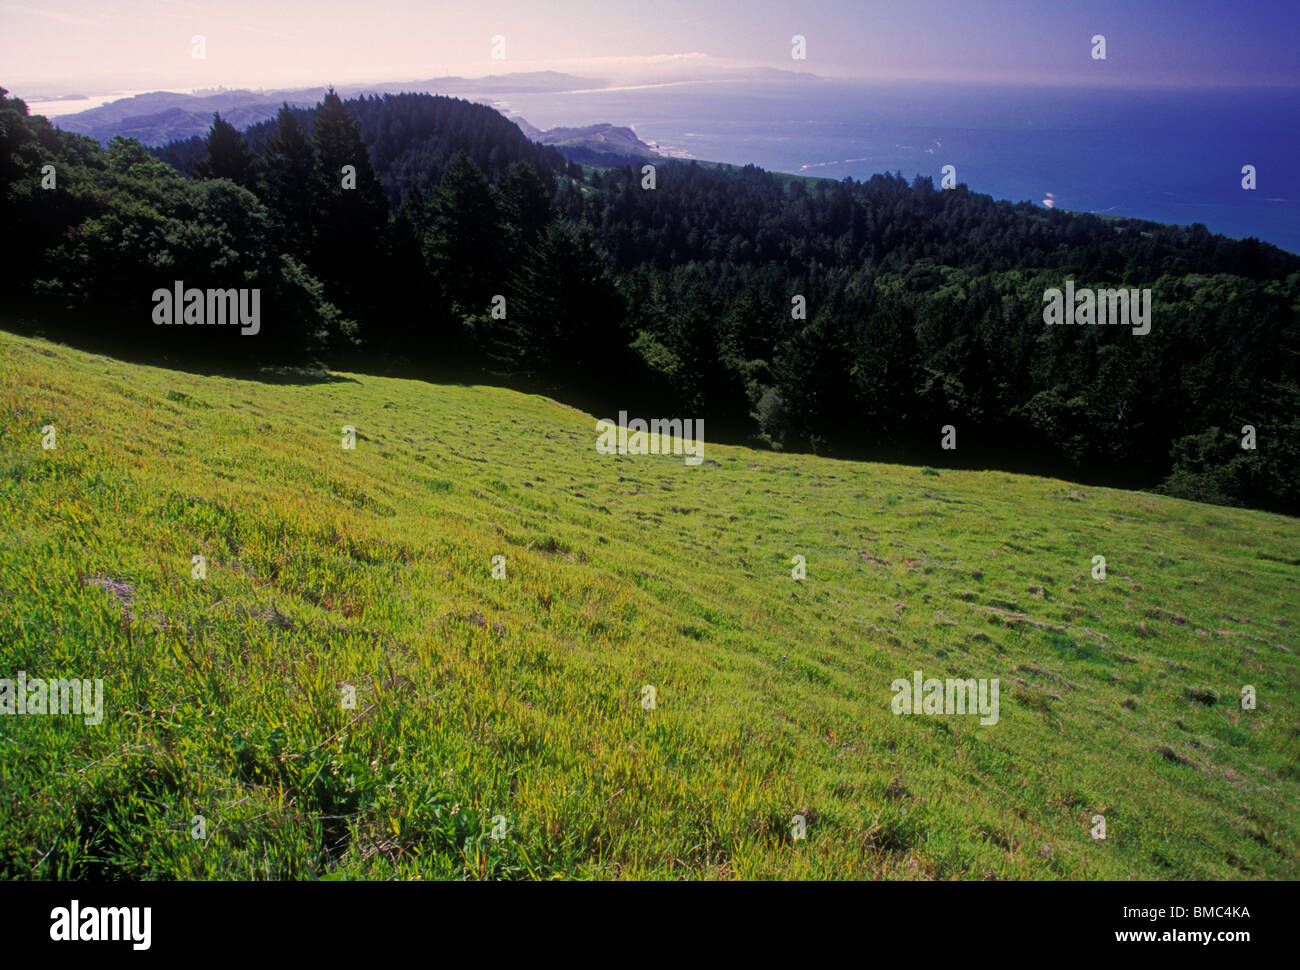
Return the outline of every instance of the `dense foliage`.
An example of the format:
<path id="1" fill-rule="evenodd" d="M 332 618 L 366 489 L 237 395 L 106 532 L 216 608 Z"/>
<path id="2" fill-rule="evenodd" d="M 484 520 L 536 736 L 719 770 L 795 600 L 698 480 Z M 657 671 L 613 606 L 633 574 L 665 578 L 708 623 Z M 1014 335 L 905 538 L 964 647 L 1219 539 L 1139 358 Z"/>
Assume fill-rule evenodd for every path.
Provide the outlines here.
<path id="1" fill-rule="evenodd" d="M 484 106 L 442 97 L 403 95 L 343 102 L 331 92 L 314 110 L 289 109 L 242 134 L 217 117 L 208 137 L 165 146 L 154 154 L 120 138 L 103 151 L 90 139 L 57 131 L 14 98 L 0 102 L 0 185 L 6 226 L 3 282 L 10 306 L 66 333 L 97 331 L 123 343 L 194 351 L 194 329 L 160 335 L 150 321 L 150 293 L 181 278 L 188 287 L 262 287 L 265 325 L 254 343 L 225 328 L 203 336 L 230 356 L 323 360 L 342 367 L 396 365 L 435 377 L 487 371 L 612 414 L 620 409 L 706 419 L 710 435 L 836 455 L 1008 467 L 1165 491 L 1200 500 L 1300 511 L 1300 257 L 1252 239 L 1234 241 L 1205 230 L 1042 209 L 896 175 L 836 183 L 698 163 L 661 162 L 651 190 L 634 168 L 581 169 Z M 1152 331 L 1136 337 L 1129 327 L 1046 327 L 1043 292 L 1069 280 L 1081 287 L 1121 286 L 1152 290 Z M 956 451 L 939 448 L 945 425 L 956 428 Z M 41 189 L 44 165 L 54 165 L 58 190 Z M 1244 425 L 1256 427 L 1257 449 L 1241 447 Z"/>

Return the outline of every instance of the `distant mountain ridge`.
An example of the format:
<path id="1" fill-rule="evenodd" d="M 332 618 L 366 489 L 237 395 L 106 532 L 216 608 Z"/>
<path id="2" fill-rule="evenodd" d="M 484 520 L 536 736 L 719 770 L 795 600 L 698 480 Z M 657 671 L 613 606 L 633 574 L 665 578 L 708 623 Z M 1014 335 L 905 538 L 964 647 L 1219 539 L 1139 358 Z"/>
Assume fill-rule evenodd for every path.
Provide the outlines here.
<path id="1" fill-rule="evenodd" d="M 443 95 L 409 94 L 359 98 L 346 103 L 360 122 L 374 158 L 374 164 L 395 205 L 412 185 L 426 190 L 435 185 L 445 163 L 445 137 L 463 126 L 474 132 L 469 139 L 481 145 L 495 138 L 502 145 L 518 140 L 508 154 L 513 158 L 528 158 L 542 171 L 558 171 L 565 161 L 609 168 L 665 157 L 639 139 L 631 128 L 605 123 L 581 127 L 558 127 L 543 132 L 521 117 L 508 117 L 489 105 Z M 199 132 L 152 147 L 152 152 L 188 176 L 195 162 L 207 154 L 205 137 L 212 120 L 208 117 Z M 244 126 L 233 120 L 242 112 L 238 106 L 222 115 L 242 131 L 250 146 L 259 151 L 277 124 L 272 116 Z M 315 104 L 292 107 L 304 127 L 311 128 Z M 473 150 L 476 163 L 495 174 L 495 166 L 486 150 Z M 403 134 L 392 143 L 385 134 L 391 124 L 398 124 Z M 402 122 L 393 122 L 385 104 L 391 102 Z M 548 151 L 553 155 L 552 161 L 542 161 Z M 147 118 L 164 118 L 165 113 Z"/>
<path id="2" fill-rule="evenodd" d="M 154 149 L 206 135 L 215 112 L 243 132 L 273 119 L 284 102 L 295 108 L 310 109 L 322 99 L 327 89 L 313 88 L 270 92 L 238 90 L 193 93 L 151 92 L 55 119 L 56 126 L 68 132 L 89 135 L 105 146 L 116 135 L 135 139 Z M 521 117 L 508 117 L 531 142 L 555 147 L 570 161 L 607 167 L 663 157 L 656 150 L 639 139 L 631 128 L 607 123 L 578 127 L 537 128 Z M 451 94 L 454 87 L 471 86 L 476 94 L 572 89 L 602 82 L 554 72 L 536 72 L 469 80 L 457 77 L 411 82 L 401 87 L 441 89 L 440 94 Z M 342 98 L 377 93 L 370 87 L 338 89 Z"/>
<path id="3" fill-rule="evenodd" d="M 263 94 L 245 91 L 233 91 L 203 96 L 163 92 L 155 92 L 124 99 L 82 112 L 59 117 L 52 122 L 61 130 L 91 136 L 103 145 L 118 135 L 138 140 L 147 147 L 154 147 L 207 132 L 214 113 L 219 113 L 237 128 L 244 129 L 274 116 L 284 101 L 295 107 L 305 107 L 317 102 L 301 93 L 283 92 L 279 99 L 271 99 Z"/>
<path id="4" fill-rule="evenodd" d="M 357 121 L 373 165 L 393 207 L 399 204 L 413 187 L 427 193 L 438 185 L 447 164 L 458 151 L 464 151 L 491 180 L 499 179 L 513 162 L 526 161 L 542 178 L 551 179 L 569 165 L 560 149 L 528 138 L 515 123 L 489 105 L 446 95 L 408 93 L 361 97 L 344 102 L 345 108 Z M 150 150 L 187 177 L 194 174 L 194 163 L 208 156 L 205 131 Z M 243 130 L 244 139 L 254 152 L 260 152 L 279 125 L 275 118 L 269 118 Z M 305 132 L 313 130 L 319 107 L 314 105 L 290 109 Z"/>
<path id="5" fill-rule="evenodd" d="M 53 123 L 62 130 L 91 136 L 104 145 L 116 135 L 134 138 L 149 148 L 207 133 L 215 111 L 242 130 L 274 117 L 284 102 L 293 107 L 312 107 L 324 97 L 326 86 L 263 91 L 237 90 L 189 93 L 158 91 L 125 98 L 91 109 L 58 117 Z M 443 77 L 404 82 L 338 86 L 334 89 L 345 99 L 363 95 L 388 93 L 499 94 L 570 90 L 604 85 L 602 80 L 546 71 L 490 76 L 482 78 Z"/>
<path id="6" fill-rule="evenodd" d="M 152 148 L 206 133 L 216 112 L 241 131 L 274 117 L 283 103 L 304 108 L 316 105 L 327 91 L 326 86 L 255 91 L 242 89 L 188 92 L 157 91 L 120 99 L 94 108 L 57 117 L 51 123 L 65 131 L 87 135 L 105 145 L 116 135 L 133 138 Z M 427 93 L 466 97 L 587 90 L 609 87 L 614 81 L 550 71 L 538 71 L 470 78 L 450 76 L 411 81 L 340 85 L 334 88 L 344 100 L 364 95 Z M 567 130 L 567 135 L 541 131 L 528 124 L 525 135 L 544 144 L 554 144 L 576 161 L 594 164 L 616 164 L 657 156 L 653 149 L 639 140 L 630 129 L 605 124 Z M 766 68 L 730 75 L 729 79 L 771 80 L 777 76 L 800 81 L 816 80 L 813 74 Z"/>

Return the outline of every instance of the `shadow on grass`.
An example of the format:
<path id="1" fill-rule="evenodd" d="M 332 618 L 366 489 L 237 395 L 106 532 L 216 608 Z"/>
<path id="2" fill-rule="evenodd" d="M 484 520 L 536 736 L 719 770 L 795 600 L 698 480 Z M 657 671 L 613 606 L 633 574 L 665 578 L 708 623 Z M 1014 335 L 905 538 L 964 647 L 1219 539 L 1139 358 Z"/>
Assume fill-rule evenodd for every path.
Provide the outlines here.
<path id="1" fill-rule="evenodd" d="M 95 333 L 61 331 L 6 316 L 0 318 L 0 329 L 22 336 L 40 338 L 55 344 L 88 353 L 105 356 L 124 363 L 152 366 L 202 377 L 223 377 L 277 385 L 305 385 L 339 383 L 360 383 L 354 378 L 334 373 L 319 362 L 293 364 L 249 357 L 224 356 L 203 350 L 187 354 L 163 353 L 157 348 L 114 339 Z"/>

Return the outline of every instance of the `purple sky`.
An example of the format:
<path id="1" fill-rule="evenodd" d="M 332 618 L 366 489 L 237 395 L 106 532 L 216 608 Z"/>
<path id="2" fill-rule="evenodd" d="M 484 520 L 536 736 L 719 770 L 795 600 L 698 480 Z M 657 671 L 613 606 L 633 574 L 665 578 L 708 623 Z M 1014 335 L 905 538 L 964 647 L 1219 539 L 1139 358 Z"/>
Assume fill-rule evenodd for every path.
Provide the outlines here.
<path id="1" fill-rule="evenodd" d="M 48 93 L 104 87 L 259 87 L 415 79 L 451 73 L 473 76 L 548 68 L 595 76 L 656 80 L 751 65 L 791 68 L 828 76 L 964 78 L 1037 84 L 1200 85 L 1300 84 L 1300 0 L 1085 0 L 543 0 L 103 0 L 0 0 L 0 83 L 19 94 L 36 87 Z M 1107 59 L 1099 62 L 1090 57 L 1092 35 L 1106 35 Z M 791 37 L 807 37 L 807 60 L 791 59 Z M 491 36 L 504 35 L 506 60 L 490 59 Z M 206 58 L 191 57 L 192 36 L 205 37 Z"/>

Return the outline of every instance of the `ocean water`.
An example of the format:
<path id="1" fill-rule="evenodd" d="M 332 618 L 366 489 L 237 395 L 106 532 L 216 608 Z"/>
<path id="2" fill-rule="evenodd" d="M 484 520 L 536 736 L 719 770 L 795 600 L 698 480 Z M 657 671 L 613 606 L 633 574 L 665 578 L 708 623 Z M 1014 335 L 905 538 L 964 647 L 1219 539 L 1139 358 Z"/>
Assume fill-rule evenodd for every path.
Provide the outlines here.
<path id="1" fill-rule="evenodd" d="M 50 119 L 89 110 L 120 99 L 130 98 L 141 94 L 150 93 L 150 89 L 122 90 L 88 96 L 78 96 L 56 100 L 34 100 L 22 99 L 27 103 L 30 114 L 43 116 Z"/>
<path id="2" fill-rule="evenodd" d="M 958 181 L 995 198 L 1178 224 L 1204 223 L 1211 231 L 1238 238 L 1253 236 L 1300 253 L 1300 88 L 1197 90 L 1119 90 L 905 82 L 854 83 L 808 80 L 769 82 L 706 82 L 549 94 L 512 95 L 492 104 L 541 128 L 609 122 L 632 127 L 640 138 L 668 154 L 739 164 L 752 163 L 773 171 L 862 180 L 878 172 L 931 175 L 938 187 L 943 165 L 954 164 Z M 1242 167 L 1256 167 L 1257 189 L 1242 189 Z"/>

